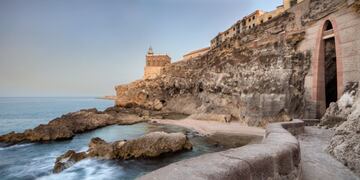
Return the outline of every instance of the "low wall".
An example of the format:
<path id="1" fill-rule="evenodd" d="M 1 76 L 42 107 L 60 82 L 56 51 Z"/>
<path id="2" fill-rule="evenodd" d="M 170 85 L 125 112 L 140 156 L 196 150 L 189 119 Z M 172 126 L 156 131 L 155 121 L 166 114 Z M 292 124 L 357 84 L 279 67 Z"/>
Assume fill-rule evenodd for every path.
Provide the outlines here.
<path id="1" fill-rule="evenodd" d="M 190 179 L 194 180 L 215 179 L 213 180 L 220 179 L 234 180 L 243 179 L 301 179 L 301 171 L 300 148 L 299 143 L 294 135 L 304 132 L 304 125 L 303 121 L 297 120 L 292 120 L 294 121 L 283 123 L 271 123 L 266 129 L 266 133 L 262 144 L 254 144 L 241 147 L 220 152 L 206 154 L 201 156 L 177 162 L 149 173 L 139 178 L 142 180 L 161 180 L 165 179 L 178 180 Z"/>

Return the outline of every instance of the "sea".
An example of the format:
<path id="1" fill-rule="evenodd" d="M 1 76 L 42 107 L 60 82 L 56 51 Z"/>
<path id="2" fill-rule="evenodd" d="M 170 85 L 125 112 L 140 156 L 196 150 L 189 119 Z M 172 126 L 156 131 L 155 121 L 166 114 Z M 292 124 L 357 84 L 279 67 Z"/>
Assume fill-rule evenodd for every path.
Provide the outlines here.
<path id="1" fill-rule="evenodd" d="M 158 125 L 142 123 L 131 125 L 113 125 L 76 135 L 72 140 L 54 141 L 39 143 L 28 143 L 9 146 L 0 146 L 0 180 L 30 180 L 34 179 L 47 180 L 78 180 L 82 179 L 89 180 L 132 179 L 133 179 L 174 162 L 208 153 L 215 152 L 227 149 L 227 147 L 214 143 L 205 137 L 199 136 L 190 130 L 180 127 L 168 125 Z M 154 131 L 177 132 L 182 132 L 187 134 L 194 147 L 193 150 L 172 154 L 167 154 L 157 158 L 130 160 L 112 160 L 90 159 L 83 160 L 75 164 L 71 167 L 57 174 L 52 172 L 56 158 L 70 149 L 77 151 L 86 151 L 90 140 L 95 137 L 99 137 L 109 142 L 125 139 L 129 140 L 137 138 L 143 135 Z M 0 135 L 5 134 L 13 131 L 18 132 L 22 132 L 27 129 L 36 127 L 41 124 L 45 124 L 55 118 L 67 113 L 89 108 L 96 108 L 99 110 L 103 110 L 114 105 L 114 101 L 99 99 L 92 97 L 10 97 L 4 97 L 0 99 Z"/>

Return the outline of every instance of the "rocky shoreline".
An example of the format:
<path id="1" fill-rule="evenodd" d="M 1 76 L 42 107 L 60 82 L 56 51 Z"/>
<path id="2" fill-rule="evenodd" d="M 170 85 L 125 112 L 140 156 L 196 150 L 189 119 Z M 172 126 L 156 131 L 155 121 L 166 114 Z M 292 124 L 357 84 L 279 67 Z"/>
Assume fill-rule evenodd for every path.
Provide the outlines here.
<path id="1" fill-rule="evenodd" d="M 111 107 L 103 111 L 99 111 L 96 109 L 90 109 L 82 110 L 75 112 L 69 113 L 57 118 L 53 119 L 47 124 L 42 124 L 38 126 L 33 129 L 28 129 L 21 133 L 11 132 L 7 134 L 0 136 L 0 142 L 8 145 L 12 145 L 20 143 L 35 142 L 40 142 L 56 140 L 72 139 L 75 135 L 99 128 L 111 125 L 129 125 L 142 122 L 147 122 L 151 118 L 161 118 L 164 116 L 166 117 L 169 113 L 154 111 L 145 110 L 140 108 L 129 108 Z"/>
<path id="2" fill-rule="evenodd" d="M 126 140 L 122 140 L 116 141 L 112 143 L 108 143 L 100 138 L 93 138 L 89 144 L 89 150 L 86 152 L 78 152 L 78 153 L 73 150 L 68 151 L 56 159 L 54 170 L 55 173 L 58 173 L 71 166 L 77 162 L 87 158 L 114 159 L 122 160 L 151 157 L 156 157 L 161 155 L 165 153 L 170 153 L 177 152 L 183 150 L 192 150 L 192 145 L 188 139 L 183 133 L 178 133 L 152 132 L 137 139 L 128 141 Z"/>

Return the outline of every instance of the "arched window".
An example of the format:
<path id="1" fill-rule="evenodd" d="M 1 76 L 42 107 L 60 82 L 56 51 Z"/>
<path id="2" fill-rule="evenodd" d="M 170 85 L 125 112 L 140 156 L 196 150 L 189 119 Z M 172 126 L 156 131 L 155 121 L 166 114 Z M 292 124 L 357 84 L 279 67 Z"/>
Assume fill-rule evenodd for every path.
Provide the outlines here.
<path id="1" fill-rule="evenodd" d="M 325 31 L 332 30 L 333 28 L 332 23 L 330 21 L 326 21 L 325 24 Z"/>

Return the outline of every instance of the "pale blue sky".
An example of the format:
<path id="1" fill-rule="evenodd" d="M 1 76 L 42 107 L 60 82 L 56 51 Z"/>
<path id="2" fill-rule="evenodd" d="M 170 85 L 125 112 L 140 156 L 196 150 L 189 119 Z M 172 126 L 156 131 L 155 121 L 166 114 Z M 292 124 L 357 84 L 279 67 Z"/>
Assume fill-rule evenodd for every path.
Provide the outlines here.
<path id="1" fill-rule="evenodd" d="M 0 96 L 98 96 L 115 94 L 114 86 L 118 84 L 127 83 L 142 77 L 145 62 L 144 58 L 147 48 L 151 45 L 156 53 L 167 53 L 172 57 L 173 61 L 178 59 L 186 52 L 195 49 L 209 46 L 210 41 L 217 33 L 226 29 L 237 20 L 257 9 L 271 10 L 282 4 L 282 0 L 143 0 L 0 0 Z"/>

